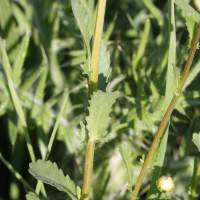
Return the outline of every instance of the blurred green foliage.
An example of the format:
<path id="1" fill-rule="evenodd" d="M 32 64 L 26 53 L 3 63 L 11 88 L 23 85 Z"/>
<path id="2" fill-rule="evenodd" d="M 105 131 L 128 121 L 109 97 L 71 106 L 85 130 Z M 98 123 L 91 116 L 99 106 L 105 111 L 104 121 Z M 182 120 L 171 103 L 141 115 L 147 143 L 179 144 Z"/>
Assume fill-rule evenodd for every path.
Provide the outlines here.
<path id="1" fill-rule="evenodd" d="M 34 0 L 0 0 L 0 36 L 5 39 L 6 48 L 12 68 L 12 79 L 23 109 L 31 139 L 37 159 L 44 158 L 51 133 L 65 97 L 68 93 L 68 99 L 60 123 L 54 144 L 49 160 L 56 163 L 63 170 L 64 174 L 69 174 L 76 184 L 81 186 L 82 182 L 85 145 L 78 140 L 78 134 L 79 122 L 84 118 L 87 105 L 87 79 L 80 66 L 85 58 L 84 45 L 77 25 L 72 13 L 70 0 L 50 0 L 46 1 Z M 133 167 L 133 183 L 135 183 L 141 166 L 140 159 L 148 151 L 157 128 L 163 116 L 163 103 L 165 90 L 168 50 L 169 45 L 168 24 L 168 10 L 167 1 L 151 0 L 108 0 L 106 9 L 104 31 L 103 37 L 107 44 L 107 49 L 110 53 L 112 71 L 109 79 L 110 83 L 106 91 L 119 90 L 122 94 L 115 105 L 111 116 L 111 120 L 106 137 L 107 142 L 97 143 L 95 153 L 92 195 L 93 199 L 129 199 L 126 183 L 126 170 L 119 152 L 120 143 L 126 143 L 132 153 Z M 170 122 L 169 136 L 163 174 L 170 174 L 175 180 L 175 187 L 174 194 L 185 200 L 189 199 L 188 194 L 190 183 L 189 179 L 195 167 L 193 163 L 194 157 L 200 157 L 197 149 L 192 143 L 192 133 L 200 131 L 200 96 L 199 77 L 200 65 L 199 60 L 200 54 L 198 50 L 193 61 L 193 66 L 187 86 L 179 100 Z M 4 70 L 0 61 L 0 152 L 34 189 L 36 183 L 35 179 L 28 173 L 28 165 L 30 161 L 21 124 L 18 118 L 11 99 Z M 184 0 L 177 0 L 175 7 L 176 41 L 176 48 L 177 56 L 175 65 L 182 70 L 187 59 L 189 38 L 186 26 L 186 8 L 178 4 Z M 13 176 L 14 175 L 0 162 L 0 199 L 24 199 L 29 190 Z M 89 16 L 89 23 L 93 34 L 96 12 L 96 0 L 80 0 Z M 49 199 L 66 199 L 66 195 L 49 186 L 45 186 Z M 146 187 L 150 182 L 152 170 L 144 180 L 142 188 Z M 145 199 L 145 191 L 141 199 Z M 196 192 L 200 194 L 200 189 Z"/>

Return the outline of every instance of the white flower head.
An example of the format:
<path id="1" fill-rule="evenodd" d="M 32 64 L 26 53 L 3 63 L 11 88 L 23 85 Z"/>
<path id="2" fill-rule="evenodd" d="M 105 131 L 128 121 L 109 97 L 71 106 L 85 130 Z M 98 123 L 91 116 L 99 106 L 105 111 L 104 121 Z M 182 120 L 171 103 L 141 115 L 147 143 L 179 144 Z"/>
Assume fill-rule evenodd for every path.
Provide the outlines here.
<path id="1" fill-rule="evenodd" d="M 169 192 L 173 190 L 175 186 L 174 187 L 174 182 L 172 178 L 171 177 L 163 176 L 157 180 L 157 187 L 159 191 L 165 193 Z"/>

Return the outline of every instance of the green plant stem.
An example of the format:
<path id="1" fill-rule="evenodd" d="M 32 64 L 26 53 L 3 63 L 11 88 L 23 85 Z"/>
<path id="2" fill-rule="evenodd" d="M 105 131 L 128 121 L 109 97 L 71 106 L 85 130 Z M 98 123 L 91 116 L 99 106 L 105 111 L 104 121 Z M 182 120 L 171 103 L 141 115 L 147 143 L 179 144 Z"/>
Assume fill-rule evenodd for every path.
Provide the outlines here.
<path id="1" fill-rule="evenodd" d="M 95 142 L 93 141 L 89 141 L 87 145 L 86 146 L 85 164 L 84 169 L 84 175 L 82 191 L 82 198 L 80 199 L 85 200 L 83 199 L 89 197 L 89 194 L 91 182 L 92 177 L 93 163 L 94 156 Z"/>
<path id="2" fill-rule="evenodd" d="M 161 136 L 162 136 L 163 131 L 165 128 L 167 124 L 171 114 L 175 106 L 177 101 L 178 101 L 179 95 L 180 94 L 175 94 L 169 106 L 161 123 L 158 129 L 152 144 L 148 154 L 146 158 L 139 176 L 135 187 L 133 193 L 137 196 L 140 189 L 142 182 L 142 181 L 147 170 L 149 166 L 149 164 L 155 151 L 158 144 Z M 135 200 L 135 197 L 131 197 L 131 200 Z"/>
<path id="3" fill-rule="evenodd" d="M 191 194 L 190 199 L 190 200 L 194 200 L 195 196 L 196 198 L 196 193 L 199 179 L 200 175 L 200 163 L 199 161 L 198 165 L 195 177 L 194 182 L 192 186 Z"/>
<path id="4" fill-rule="evenodd" d="M 168 0 L 168 22 L 169 40 L 168 59 L 167 74 L 166 87 L 165 94 L 164 107 L 164 111 L 165 113 L 173 97 L 173 93 L 171 92 L 173 85 L 173 65 L 171 65 L 176 63 L 176 36 L 175 21 L 174 4 L 174 0 Z M 159 177 L 160 179 L 161 171 L 162 173 L 163 164 L 165 156 L 167 144 L 168 136 L 169 124 L 165 132 L 160 145 L 160 151 L 158 154 L 157 158 L 157 162 L 154 168 L 153 173 L 151 180 L 150 188 L 146 197 L 146 199 L 151 195 L 156 193 L 157 191 L 156 182 Z M 165 27 L 164 25 L 163 30 L 163 32 Z"/>
<path id="5" fill-rule="evenodd" d="M 200 36 L 200 24 L 199 22 L 195 35 L 190 51 L 185 67 L 185 68 L 181 77 L 180 83 L 179 86 L 179 93 L 174 94 L 173 98 L 167 110 L 159 127 L 156 134 L 151 146 L 151 147 L 146 158 L 139 176 L 137 182 L 133 191 L 133 194 L 137 196 L 141 186 L 143 179 L 148 168 L 153 155 L 159 142 L 163 132 L 167 124 L 171 114 L 178 100 L 179 96 L 179 94 L 181 92 L 186 79 L 193 60 L 196 49 Z M 132 200 L 136 200 L 136 198 L 134 197 L 129 198 Z"/>
<path id="6" fill-rule="evenodd" d="M 93 72 L 90 74 L 89 79 L 89 90 L 88 99 L 90 99 L 90 97 L 93 93 L 93 92 L 97 91 L 98 81 L 98 77 L 99 59 L 100 53 L 101 41 L 103 29 L 104 20 L 106 4 L 106 0 L 99 0 L 98 2 L 98 6 L 96 22 L 94 37 L 92 53 L 91 64 L 90 68 Z M 85 198 L 89 198 L 91 183 L 93 167 L 94 154 L 95 146 L 95 140 L 90 139 L 86 146 L 85 160 L 84 173 L 83 183 L 81 200 L 84 200 Z"/>
<path id="7" fill-rule="evenodd" d="M 64 100 L 60 111 L 58 116 L 54 127 L 49 141 L 46 154 L 45 157 L 44 161 L 45 160 L 46 162 L 48 158 L 52 148 L 54 140 L 55 140 L 56 133 L 60 122 L 60 118 L 62 117 L 63 112 L 66 105 L 67 100 L 68 96 L 68 94 L 67 94 Z"/>
<path id="8" fill-rule="evenodd" d="M 98 6 L 96 22 L 94 37 L 93 47 L 92 52 L 91 64 L 90 69 L 91 70 L 93 71 L 90 76 L 89 79 L 89 96 L 93 94 L 94 91 L 97 91 L 98 81 L 98 70 L 100 51 L 101 41 L 103 29 L 104 20 L 106 4 L 106 0 L 99 0 L 98 2 Z"/>
<path id="9" fill-rule="evenodd" d="M 192 44 L 189 54 L 184 70 L 182 74 L 179 87 L 179 91 L 182 92 L 182 88 L 183 88 L 185 82 L 192 64 L 194 56 L 196 51 L 197 45 L 199 41 L 200 35 L 200 22 L 199 22 L 195 35 L 194 39 L 192 43 Z"/>

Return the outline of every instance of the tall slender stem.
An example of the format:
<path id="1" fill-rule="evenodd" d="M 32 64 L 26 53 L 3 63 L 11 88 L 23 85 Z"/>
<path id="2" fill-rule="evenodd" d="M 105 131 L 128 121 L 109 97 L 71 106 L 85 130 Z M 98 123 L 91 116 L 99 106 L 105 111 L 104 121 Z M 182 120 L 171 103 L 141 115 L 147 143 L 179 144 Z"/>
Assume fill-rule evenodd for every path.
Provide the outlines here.
<path id="1" fill-rule="evenodd" d="M 188 57 L 184 70 L 182 74 L 179 87 L 179 91 L 182 92 L 182 89 L 186 80 L 188 74 L 191 67 L 191 65 L 193 61 L 194 56 L 196 51 L 197 45 L 199 41 L 200 35 L 200 22 L 199 22 L 195 35 L 194 39 L 193 40 L 192 44 Z"/>
<path id="2" fill-rule="evenodd" d="M 95 142 L 93 141 L 89 142 L 88 143 L 86 146 L 85 162 L 84 171 L 84 175 L 82 191 L 82 195 L 81 200 L 83 200 L 88 197 L 89 197 L 89 195 L 91 184 L 92 175 L 93 167 L 94 152 L 95 146 Z"/>
<path id="3" fill-rule="evenodd" d="M 156 134 L 151 146 L 151 147 L 146 158 L 139 176 L 137 182 L 133 191 L 133 194 L 137 196 L 141 186 L 143 179 L 148 168 L 153 155 L 155 151 L 163 132 L 168 122 L 170 116 L 178 100 L 179 96 L 179 94 L 181 92 L 186 79 L 192 63 L 196 49 L 200 36 L 200 22 L 199 24 L 196 31 L 196 32 L 190 51 L 184 70 L 180 81 L 179 88 L 179 93 L 174 94 L 173 98 L 167 110 L 159 127 Z M 129 198 L 132 200 L 136 200 L 136 198 L 134 197 Z"/>
<path id="4" fill-rule="evenodd" d="M 94 37 L 93 47 L 92 52 L 91 65 L 90 67 L 93 72 L 90 76 L 89 79 L 89 97 L 95 91 L 97 91 L 98 79 L 98 70 L 100 51 L 101 41 L 103 29 L 104 20 L 106 4 L 106 0 L 99 0 L 98 2 L 98 6 L 96 22 Z"/>
<path id="5" fill-rule="evenodd" d="M 173 66 L 176 62 L 176 38 L 175 19 L 174 4 L 174 0 L 168 0 L 168 22 L 169 40 L 168 59 L 167 72 L 166 87 L 165 94 L 164 107 L 164 111 L 165 113 L 173 97 L 173 92 L 172 94 L 171 89 L 173 85 Z M 165 156 L 167 144 L 169 128 L 169 124 L 165 132 L 160 145 L 161 146 L 160 151 L 157 156 L 157 162 L 154 168 L 149 191 L 148 190 L 147 198 L 153 194 L 157 193 L 156 181 L 160 176 L 163 168 L 163 164 Z M 163 27 L 163 31 L 165 31 L 165 27 Z"/>
<path id="6" fill-rule="evenodd" d="M 146 158 L 139 176 L 135 187 L 133 193 L 137 196 L 140 189 L 142 182 L 142 181 L 149 166 L 149 164 L 156 149 L 157 145 L 159 142 L 160 138 L 162 135 L 163 131 L 165 128 L 168 122 L 170 116 L 174 108 L 179 97 L 179 95 L 177 94 L 175 94 L 169 106 L 161 123 L 158 129 L 152 144 L 148 154 Z M 131 197 L 131 200 L 135 200 L 135 198 L 133 197 Z"/>
<path id="7" fill-rule="evenodd" d="M 98 77 L 99 59 L 100 53 L 101 41 L 103 29 L 104 20 L 106 4 L 106 0 L 99 0 L 98 2 L 98 6 L 96 22 L 94 37 L 92 53 L 91 64 L 90 68 L 93 72 L 92 73 L 89 77 L 89 88 L 88 99 L 90 99 L 90 97 L 93 93 L 93 92 L 97 91 L 98 81 Z M 86 145 L 85 161 L 84 172 L 83 184 L 82 191 L 82 195 L 81 200 L 85 200 L 84 199 L 89 197 L 92 176 L 93 166 L 94 155 L 95 145 L 95 140 L 90 139 Z"/>

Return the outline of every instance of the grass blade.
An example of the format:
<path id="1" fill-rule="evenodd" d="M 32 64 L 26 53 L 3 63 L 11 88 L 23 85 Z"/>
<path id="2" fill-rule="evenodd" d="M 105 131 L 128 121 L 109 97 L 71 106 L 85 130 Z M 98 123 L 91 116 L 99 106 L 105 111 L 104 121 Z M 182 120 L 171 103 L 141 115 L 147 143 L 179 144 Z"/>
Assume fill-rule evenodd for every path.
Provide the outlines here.
<path id="1" fill-rule="evenodd" d="M 22 73 L 22 68 L 24 63 L 28 48 L 30 37 L 30 32 L 28 31 L 27 30 L 26 34 L 22 40 L 19 51 L 13 66 L 13 80 L 16 85 L 19 86 L 21 82 L 20 77 Z"/>
<path id="2" fill-rule="evenodd" d="M 27 127 L 26 121 L 25 118 L 20 101 L 18 96 L 13 86 L 12 79 L 12 73 L 10 65 L 7 54 L 4 47 L 2 39 L 0 37 L 0 42 L 1 50 L 3 58 L 3 64 L 6 75 L 11 96 L 15 109 L 21 122 L 24 132 L 30 156 L 32 161 L 35 161 L 35 156 L 33 148 L 31 142 Z"/>

